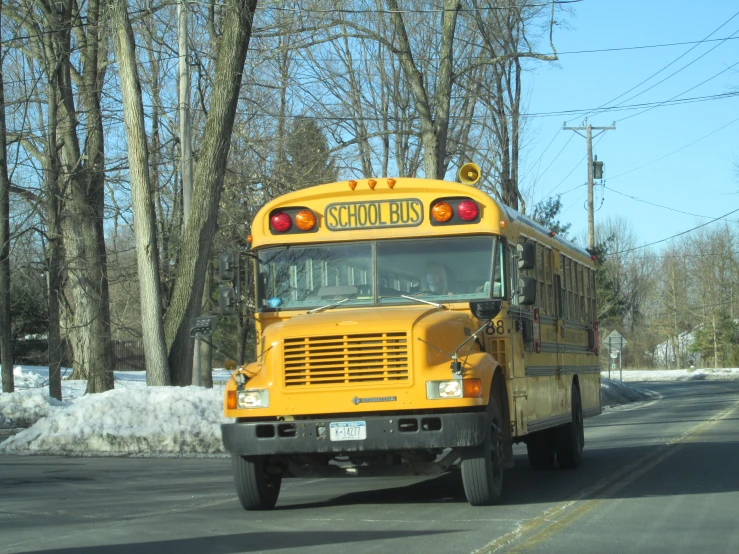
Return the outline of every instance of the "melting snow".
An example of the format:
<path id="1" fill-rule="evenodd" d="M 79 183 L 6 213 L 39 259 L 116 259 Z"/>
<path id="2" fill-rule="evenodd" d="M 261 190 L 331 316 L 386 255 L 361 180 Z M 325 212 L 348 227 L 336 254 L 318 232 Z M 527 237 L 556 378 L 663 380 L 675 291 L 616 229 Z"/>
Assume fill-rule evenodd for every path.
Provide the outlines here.
<path id="1" fill-rule="evenodd" d="M 115 372 L 115 389 L 102 394 L 84 395 L 86 381 L 62 380 L 64 402 L 48 397 L 48 367 L 19 366 L 14 369 L 16 392 L 0 394 L 0 428 L 29 427 L 0 444 L 0 452 L 19 454 L 53 454 L 87 456 L 149 456 L 153 457 L 226 455 L 221 442 L 220 423 L 227 422 L 222 413 L 223 385 L 231 374 L 226 370 L 214 370 L 215 388 L 185 387 L 146 387 L 144 372 Z M 613 379 L 601 378 L 602 406 L 607 407 L 650 399 L 656 395 L 627 382 L 700 379 L 739 379 L 739 369 L 721 370 L 689 370 L 623 371 L 625 384 Z M 618 377 L 618 373 L 612 372 L 612 377 Z"/>

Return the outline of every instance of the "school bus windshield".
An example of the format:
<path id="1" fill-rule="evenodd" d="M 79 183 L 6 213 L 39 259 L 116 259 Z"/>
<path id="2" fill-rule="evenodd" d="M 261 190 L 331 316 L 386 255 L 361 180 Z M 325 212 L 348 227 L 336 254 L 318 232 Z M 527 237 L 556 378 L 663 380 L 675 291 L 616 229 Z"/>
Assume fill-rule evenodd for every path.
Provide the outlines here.
<path id="1" fill-rule="evenodd" d="M 349 243 L 290 246 L 263 249 L 259 252 L 261 284 L 258 288 L 258 304 L 260 311 L 312 308 L 343 300 L 342 307 L 387 304 L 414 303 L 401 295 L 412 296 L 431 301 L 451 302 L 490 297 L 493 258 L 498 242 L 495 236 L 466 236 L 422 239 L 375 241 Z M 499 296 L 502 270 L 497 263 L 494 291 Z"/>

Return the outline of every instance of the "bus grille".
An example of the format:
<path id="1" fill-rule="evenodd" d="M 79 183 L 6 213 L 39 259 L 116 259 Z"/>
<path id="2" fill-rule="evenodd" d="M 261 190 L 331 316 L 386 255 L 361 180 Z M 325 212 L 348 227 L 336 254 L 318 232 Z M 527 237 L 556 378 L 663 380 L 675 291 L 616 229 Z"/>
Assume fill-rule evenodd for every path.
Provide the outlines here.
<path id="1" fill-rule="evenodd" d="M 298 338 L 286 338 L 284 344 L 284 358 L 285 386 L 307 386 L 385 382 L 395 383 L 409 380 L 407 337 L 405 332 L 377 333 Z"/>

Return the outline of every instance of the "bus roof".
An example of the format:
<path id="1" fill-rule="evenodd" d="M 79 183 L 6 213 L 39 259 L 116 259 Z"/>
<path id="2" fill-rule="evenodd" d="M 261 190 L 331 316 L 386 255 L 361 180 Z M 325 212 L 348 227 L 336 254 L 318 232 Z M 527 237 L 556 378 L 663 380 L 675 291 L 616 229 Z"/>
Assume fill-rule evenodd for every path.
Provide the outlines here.
<path id="1" fill-rule="evenodd" d="M 274 235 L 269 228 L 270 215 L 279 210 L 294 207 L 310 208 L 322 218 L 327 206 L 354 201 L 381 202 L 411 196 L 421 199 L 428 209 L 435 199 L 447 197 L 468 197 L 483 205 L 491 212 L 484 230 L 458 225 L 447 228 L 434 226 L 434 232 L 440 235 L 469 234 L 484 232 L 499 234 L 511 238 L 515 234 L 523 234 L 529 238 L 561 250 L 570 255 L 577 254 L 592 263 L 590 254 L 583 248 L 559 236 L 552 236 L 550 230 L 523 214 L 501 203 L 482 190 L 470 185 L 447 181 L 415 178 L 373 179 L 359 179 L 318 185 L 302 189 L 277 197 L 262 207 L 254 218 L 252 233 L 255 247 L 271 244 L 321 242 L 328 240 L 326 236 L 318 236 L 314 233 Z M 388 238 L 387 230 L 374 228 L 367 230 L 351 229 L 333 240 L 359 240 Z M 419 232 L 419 228 L 409 227 L 398 227 L 393 230 L 392 236 L 413 237 L 428 233 L 428 227 L 423 227 L 425 232 Z M 507 220 L 509 224 L 502 228 L 499 220 Z M 369 186 L 374 181 L 373 189 Z"/>

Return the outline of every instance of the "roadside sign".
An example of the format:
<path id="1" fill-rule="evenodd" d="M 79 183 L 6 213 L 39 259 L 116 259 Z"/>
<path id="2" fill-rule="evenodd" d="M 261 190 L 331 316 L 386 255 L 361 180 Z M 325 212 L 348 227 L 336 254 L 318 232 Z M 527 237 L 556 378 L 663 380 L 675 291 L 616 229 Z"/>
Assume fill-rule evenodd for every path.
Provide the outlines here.
<path id="1" fill-rule="evenodd" d="M 610 358 L 614 359 L 618 358 L 618 352 L 611 352 L 610 354 Z"/>
<path id="2" fill-rule="evenodd" d="M 612 353 L 619 353 L 628 342 L 626 340 L 618 331 L 614 330 L 604 339 L 604 344 L 608 350 Z"/>
<path id="3" fill-rule="evenodd" d="M 616 369 L 616 364 L 614 363 L 611 364 L 611 369 L 614 370 Z"/>

